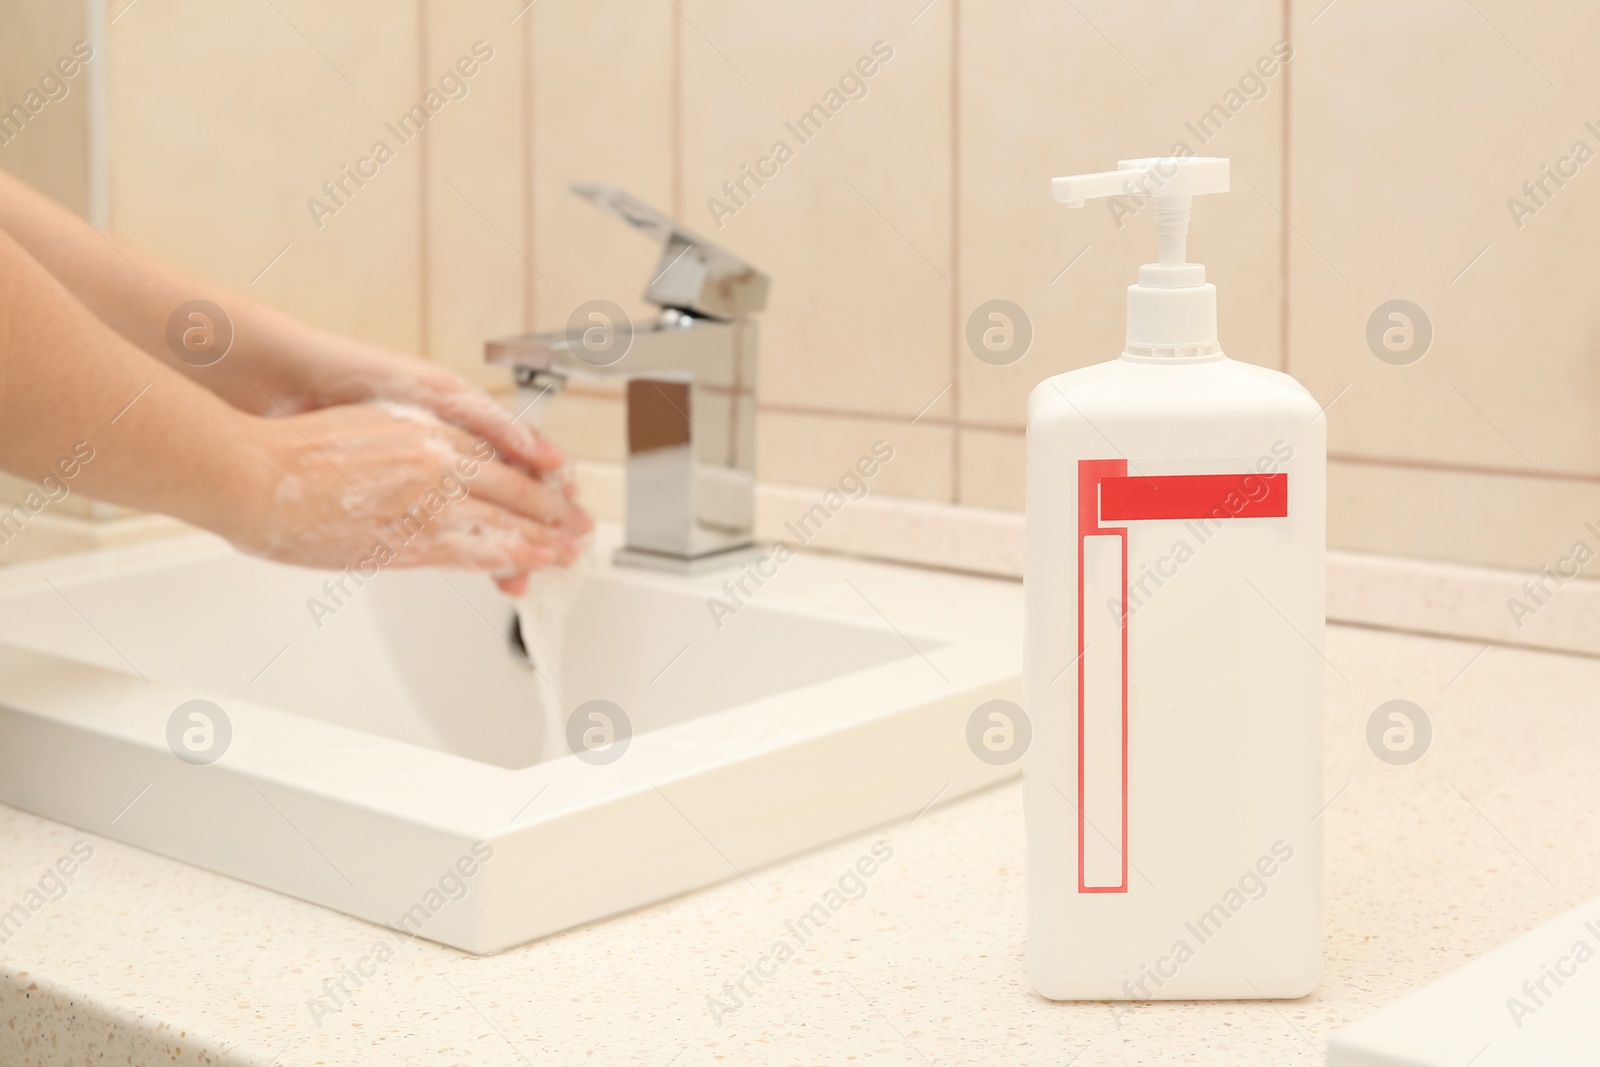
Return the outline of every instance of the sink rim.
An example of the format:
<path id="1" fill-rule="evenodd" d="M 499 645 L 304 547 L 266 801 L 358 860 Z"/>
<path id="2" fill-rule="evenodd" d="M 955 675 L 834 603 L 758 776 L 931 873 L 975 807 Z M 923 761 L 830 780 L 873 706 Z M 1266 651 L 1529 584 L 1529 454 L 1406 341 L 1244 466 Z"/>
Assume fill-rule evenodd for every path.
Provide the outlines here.
<path id="1" fill-rule="evenodd" d="M 870 768 L 849 735 L 922 736 L 933 713 L 944 723 L 938 739 L 943 752 L 953 723 L 990 696 L 1020 697 L 1020 588 L 1003 598 L 995 589 L 1015 583 L 815 554 L 801 554 L 784 566 L 801 580 L 795 596 L 776 587 L 763 594 L 762 607 L 881 627 L 876 607 L 848 610 L 806 594 L 828 579 L 852 576 L 873 585 L 877 602 L 894 615 L 909 594 L 926 609 L 906 632 L 945 644 L 933 649 L 634 736 L 625 758 L 601 768 L 569 756 L 513 770 L 337 725 L 267 705 L 216 695 L 234 724 L 234 740 L 226 756 L 208 768 L 191 768 L 173 759 L 165 744 L 165 722 L 175 704 L 205 692 L 11 645 L 0 645 L 0 738 L 10 741 L 45 725 L 77 737 L 65 752 L 32 752 L 34 759 L 61 764 L 87 741 L 114 754 L 94 783 L 98 801 L 132 797 L 146 781 L 186 779 L 199 796 L 225 795 L 222 784 L 260 786 L 321 812 L 324 805 L 387 830 L 370 831 L 459 844 L 479 840 L 523 852 L 562 837 L 576 819 L 609 825 L 669 790 L 698 795 L 712 779 L 750 780 L 757 768 L 798 767 L 796 757 L 843 760 Z M 235 551 L 215 537 L 201 535 L 38 561 L 0 571 L 0 598 L 59 576 L 69 589 L 102 574 L 177 564 Z M 0 773 L 1 801 L 172 856 L 174 828 L 121 817 L 113 804 L 101 819 L 86 818 L 89 807 L 17 786 Z M 494 951 L 574 924 L 509 923 L 533 934 L 489 933 L 482 896 L 460 922 L 421 935 L 476 952 Z M 385 905 L 356 899 L 302 866 L 269 887 L 367 918 L 395 913 Z M 947 799 L 1016 774 L 1021 766 L 994 768 L 968 755 L 968 765 L 948 771 Z M 715 593 L 726 575 L 686 576 L 617 571 L 604 563 L 597 569 L 625 581 Z M 918 595 L 929 590 L 987 590 L 992 600 L 1013 600 L 1018 610 L 1009 625 L 995 613 Z M 186 853 L 176 857 L 262 885 L 263 880 Z M 884 782 L 905 774 L 894 752 L 879 773 Z M 689 888 L 728 877 L 700 866 Z M 97 707 L 70 700 L 74 685 L 96 695 Z M 517 878 L 498 870 L 499 891 L 514 892 Z M 767 860 L 798 850 L 781 845 Z M 826 778 L 834 763 L 812 768 Z"/>

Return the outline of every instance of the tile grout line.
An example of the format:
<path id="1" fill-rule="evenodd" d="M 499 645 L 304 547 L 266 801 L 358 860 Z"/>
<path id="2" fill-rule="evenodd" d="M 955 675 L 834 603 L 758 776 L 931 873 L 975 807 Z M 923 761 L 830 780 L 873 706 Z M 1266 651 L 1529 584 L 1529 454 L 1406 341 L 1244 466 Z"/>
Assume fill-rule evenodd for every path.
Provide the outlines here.
<path id="1" fill-rule="evenodd" d="M 1519 469 L 1463 464 L 1450 464 L 1421 459 L 1414 460 L 1401 457 L 1374 457 L 1330 450 L 1328 461 L 1399 470 L 1436 471 L 1459 474 L 1520 478 L 1538 478 L 1535 474 Z M 906 419 L 904 412 L 860 411 L 770 402 L 757 405 L 757 414 L 866 422 L 903 423 Z M 958 423 L 947 417 L 924 415 L 918 419 L 917 426 L 956 432 L 977 432 L 1020 437 L 1026 435 L 1026 426 L 967 420 Z M 1582 484 L 1600 484 L 1600 474 L 1546 470 L 1553 480 Z M 610 393 L 573 384 L 567 392 L 589 399 L 621 403 L 621 398 Z"/>
<path id="2" fill-rule="evenodd" d="M 1539 475 L 1518 469 L 1435 463 L 1430 461 L 1397 459 L 1389 457 L 1368 457 L 1350 453 L 1329 452 L 1328 462 L 1383 468 L 1394 471 L 1421 471 L 1483 476 L 1539 480 Z M 906 421 L 904 413 L 861 412 L 778 404 L 758 405 L 757 414 L 900 424 Z M 1026 426 L 967 421 L 957 424 L 948 419 L 925 416 L 918 420 L 918 426 L 964 433 L 975 432 L 1010 437 L 1025 437 Z M 1586 485 L 1600 485 L 1600 474 L 1580 474 L 1556 471 L 1547 473 L 1553 480 Z M 620 398 L 600 393 L 583 393 L 588 398 L 620 402 Z M 615 463 L 620 461 L 597 457 L 579 456 L 575 458 L 593 462 Z"/>
<path id="3" fill-rule="evenodd" d="M 909 417 L 903 412 L 859 411 L 818 407 L 809 405 L 769 402 L 757 404 L 757 413 L 808 417 L 849 419 L 890 423 L 905 423 Z M 601 389 L 588 387 L 582 383 L 574 382 L 565 387 L 563 394 L 591 400 L 621 404 L 623 399 L 620 395 Z M 1022 435 L 1026 432 L 1025 424 L 1009 425 L 968 419 L 959 424 L 963 430 Z M 917 418 L 917 426 L 956 429 L 958 424 L 950 417 L 923 415 Z"/>
<path id="4" fill-rule="evenodd" d="M 960 230 L 961 220 L 961 187 L 960 62 L 961 14 L 960 0 L 951 0 L 950 84 L 951 132 L 950 211 L 951 293 L 949 325 L 951 400 L 951 504 L 960 504 L 962 495 L 961 468 L 963 427 L 961 405 L 960 368 L 960 343 L 962 335 L 960 316 L 962 285 Z"/>
<path id="5" fill-rule="evenodd" d="M 670 84 L 669 88 L 671 143 L 670 176 L 670 209 L 673 217 L 681 220 L 683 216 L 683 103 L 682 18 L 671 18 L 669 44 L 671 52 L 669 70 Z"/>
<path id="6" fill-rule="evenodd" d="M 757 413 L 805 417 L 855 419 L 859 421 L 906 422 L 907 416 L 903 413 L 864 412 L 777 403 L 767 403 L 757 405 Z M 995 423 L 987 423 L 970 420 L 959 422 L 950 417 L 923 415 L 917 418 L 918 427 L 945 428 L 955 431 L 981 431 L 1021 435 L 1026 433 L 1026 427 L 1022 424 L 1011 426 Z"/>
<path id="7" fill-rule="evenodd" d="M 418 180 L 418 265 L 418 353 L 424 360 L 431 359 L 431 259 L 430 160 L 433 140 L 425 123 L 419 133 L 422 140 L 419 153 Z M 428 35 L 427 0 L 417 0 L 416 7 L 417 46 L 416 51 L 415 87 L 418 101 L 424 98 L 429 88 L 426 79 L 428 56 Z"/>
<path id="8" fill-rule="evenodd" d="M 537 258 L 535 165 L 536 157 L 535 122 L 535 48 L 536 36 L 533 26 L 538 11 L 530 11 L 521 31 L 523 59 L 522 86 L 522 121 L 521 125 L 523 174 L 521 186 L 523 218 L 523 245 L 527 252 L 528 263 L 524 268 L 523 323 L 525 332 L 533 332 L 537 319 L 536 262 Z"/>
<path id="9" fill-rule="evenodd" d="M 1355 465 L 1403 470 L 1442 472 L 1456 474 L 1543 480 L 1547 479 L 1587 485 L 1600 484 L 1600 474 L 1594 474 L 1547 470 L 1542 473 L 1519 468 L 1501 468 L 1468 464 L 1458 464 L 1388 457 L 1372 457 L 1351 453 L 1329 452 L 1329 462 L 1340 462 Z"/>
<path id="10" fill-rule="evenodd" d="M 1291 300 L 1290 255 L 1290 231 L 1287 222 L 1280 230 L 1281 291 L 1280 296 L 1280 370 L 1290 373 Z M 1284 80 L 1281 126 L 1281 186 L 1280 200 L 1286 220 L 1290 211 L 1292 110 L 1293 63 L 1282 65 Z M 1294 55 L 1292 38 L 1292 0 L 1281 0 L 1281 13 L 1284 41 L 1289 47 L 1290 57 Z"/>

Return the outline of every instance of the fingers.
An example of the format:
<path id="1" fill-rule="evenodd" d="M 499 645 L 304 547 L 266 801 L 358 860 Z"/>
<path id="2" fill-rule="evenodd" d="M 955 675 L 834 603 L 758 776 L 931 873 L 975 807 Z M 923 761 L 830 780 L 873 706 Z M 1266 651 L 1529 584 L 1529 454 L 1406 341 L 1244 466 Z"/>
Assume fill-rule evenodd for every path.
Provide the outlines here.
<path id="1" fill-rule="evenodd" d="M 465 495 L 509 515 L 543 525 L 556 552 L 558 563 L 576 556 L 575 540 L 592 528 L 592 520 L 575 502 L 569 485 L 529 474 L 523 469 L 491 457 L 503 455 L 466 431 L 444 423 L 401 423 L 391 414 L 372 414 L 386 425 L 391 443 L 379 447 L 392 470 L 398 463 L 431 465 L 441 472 L 431 478 L 419 471 L 425 487 L 431 487 L 435 493 L 458 503 Z M 422 460 L 422 455 L 432 453 L 431 462 Z M 417 444 L 425 445 L 419 455 Z"/>
<path id="2" fill-rule="evenodd" d="M 565 529 L 570 537 L 579 537 L 594 525 L 587 513 L 575 503 L 575 487 L 531 476 L 522 469 L 496 460 L 479 460 L 470 474 L 461 465 L 457 465 L 469 490 L 474 496 L 521 516 Z M 468 434 L 454 427 L 443 426 L 438 429 L 462 457 L 483 455 L 478 442 Z"/>
<path id="3" fill-rule="evenodd" d="M 537 474 L 552 472 L 566 463 L 566 456 L 560 449 L 526 426 L 516 421 L 512 414 L 485 392 L 450 374 L 434 392 L 430 406 L 441 418 L 489 441 L 503 456 Z"/>
<path id="4" fill-rule="evenodd" d="M 495 505 L 468 498 L 454 503 L 396 556 L 400 566 L 433 566 L 456 567 L 515 577 L 533 569 L 569 562 L 576 550 L 559 532 L 545 525 L 514 515 Z"/>
<path id="5" fill-rule="evenodd" d="M 496 575 L 494 579 L 501 591 L 512 597 L 520 597 L 526 592 L 529 576 L 526 572 L 517 574 L 503 575 Z"/>
<path id="6" fill-rule="evenodd" d="M 529 476 L 518 469 L 498 462 L 487 462 L 480 465 L 475 475 L 467 480 L 468 490 L 477 499 L 500 507 L 515 515 L 542 523 L 561 531 L 566 538 L 574 540 L 582 536 L 592 528 L 593 522 L 589 515 L 575 503 L 569 486 L 552 484 Z"/>
<path id="7" fill-rule="evenodd" d="M 316 566 L 336 566 L 349 553 L 378 542 L 387 548 L 383 565 L 456 567 L 489 572 L 511 593 L 523 587 L 529 570 L 572 562 L 580 552 L 578 540 L 592 525 L 563 479 L 535 474 L 462 427 L 364 405 L 325 408 L 283 428 L 284 482 L 297 490 L 268 510 L 263 540 L 271 557 Z"/>
<path id="8" fill-rule="evenodd" d="M 498 505 L 515 514 L 559 527 L 573 527 L 579 511 L 560 488 L 530 476 L 517 469 L 498 462 L 487 462 L 480 465 L 475 475 L 468 480 L 469 491 L 479 499 Z"/>

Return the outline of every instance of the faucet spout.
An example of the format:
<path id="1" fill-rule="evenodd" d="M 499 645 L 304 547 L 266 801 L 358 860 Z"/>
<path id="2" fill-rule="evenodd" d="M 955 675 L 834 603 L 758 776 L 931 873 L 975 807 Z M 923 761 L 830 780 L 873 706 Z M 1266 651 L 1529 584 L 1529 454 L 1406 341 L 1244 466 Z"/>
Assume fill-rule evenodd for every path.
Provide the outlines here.
<path id="1" fill-rule="evenodd" d="M 651 327 L 636 330 L 631 323 L 604 322 L 605 343 L 590 345 L 588 330 L 553 331 L 492 339 L 485 344 L 486 363 L 507 366 L 524 378 L 533 373 L 567 379 L 605 380 L 634 378 L 649 374 L 672 377 L 689 377 L 727 389 L 755 381 L 756 323 L 750 319 L 723 321 L 696 317 L 675 309 L 667 309 Z"/>
<path id="2" fill-rule="evenodd" d="M 576 379 L 624 381 L 626 394 L 625 541 L 618 562 L 688 572 L 740 562 L 754 546 L 757 324 L 749 315 L 765 306 L 767 277 L 626 194 L 606 186 L 577 186 L 573 190 L 629 224 L 664 241 L 666 263 L 644 294 L 663 308 L 657 320 L 644 329 L 600 311 L 567 330 L 492 339 L 485 344 L 485 361 L 510 368 L 519 389 L 532 398 Z"/>

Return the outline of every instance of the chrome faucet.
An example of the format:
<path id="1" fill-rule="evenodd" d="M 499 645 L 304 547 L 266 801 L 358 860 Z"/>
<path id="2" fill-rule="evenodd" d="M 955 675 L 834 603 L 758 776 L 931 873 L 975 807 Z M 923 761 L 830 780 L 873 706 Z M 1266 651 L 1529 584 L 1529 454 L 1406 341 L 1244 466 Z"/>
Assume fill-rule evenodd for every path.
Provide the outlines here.
<path id="1" fill-rule="evenodd" d="M 579 184 L 572 190 L 604 211 L 662 243 L 662 254 L 643 296 L 662 310 L 654 324 L 636 329 L 617 305 L 595 300 L 579 308 L 566 331 L 497 338 L 485 343 L 486 361 L 511 367 L 519 389 L 534 395 L 561 388 L 569 377 L 626 380 L 625 546 L 616 553 L 617 562 L 687 573 L 742 561 L 754 544 L 757 327 L 751 316 L 766 307 L 768 277 L 625 192 L 607 185 Z"/>

